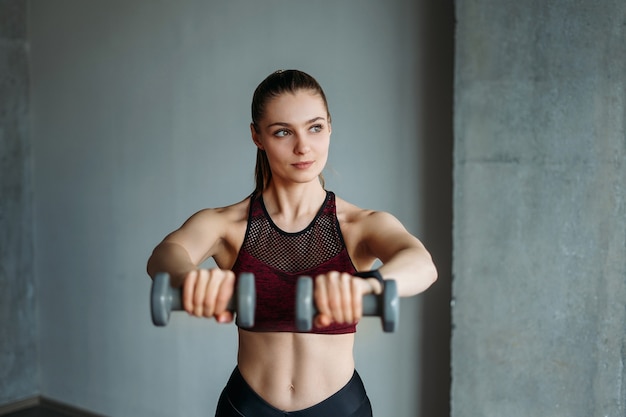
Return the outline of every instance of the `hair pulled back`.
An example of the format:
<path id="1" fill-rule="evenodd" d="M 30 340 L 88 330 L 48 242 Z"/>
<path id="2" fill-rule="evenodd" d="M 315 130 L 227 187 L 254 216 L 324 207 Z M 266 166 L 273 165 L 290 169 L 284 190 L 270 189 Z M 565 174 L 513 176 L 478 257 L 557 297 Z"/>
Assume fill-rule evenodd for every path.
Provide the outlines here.
<path id="1" fill-rule="evenodd" d="M 309 90 L 314 92 L 322 98 L 328 115 L 328 120 L 330 123 L 330 115 L 327 100 L 323 90 L 320 85 L 313 77 L 306 73 L 298 70 L 291 69 L 289 70 L 278 70 L 271 74 L 258 85 L 254 92 L 251 107 L 252 124 L 254 129 L 258 132 L 260 131 L 259 123 L 264 116 L 267 104 L 273 99 L 285 93 L 295 93 L 301 90 Z M 257 154 L 255 172 L 255 189 L 253 194 L 258 194 L 265 190 L 269 185 L 272 175 L 268 159 L 264 150 L 257 149 Z M 324 177 L 320 174 L 319 178 L 323 187 L 324 185 Z"/>

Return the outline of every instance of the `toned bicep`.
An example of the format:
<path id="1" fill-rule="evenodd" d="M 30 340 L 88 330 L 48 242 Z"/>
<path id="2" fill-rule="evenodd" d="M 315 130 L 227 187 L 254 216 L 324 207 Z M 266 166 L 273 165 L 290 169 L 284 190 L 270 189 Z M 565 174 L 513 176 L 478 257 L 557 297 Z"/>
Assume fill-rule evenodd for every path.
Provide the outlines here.
<path id="1" fill-rule="evenodd" d="M 195 214 L 186 221 L 180 228 L 166 236 L 162 243 L 173 243 L 178 245 L 186 250 L 191 260 L 196 266 L 199 265 L 217 252 L 222 240 L 221 226 L 217 215 L 210 210 L 204 210 Z"/>
<path id="2" fill-rule="evenodd" d="M 422 243 L 416 237 L 409 233 L 399 220 L 389 213 L 383 212 L 372 212 L 364 222 L 363 233 L 363 241 L 367 250 L 371 256 L 381 260 L 384 264 L 396 254 L 401 251 L 409 249 L 414 249 L 420 251 L 425 249 Z"/>

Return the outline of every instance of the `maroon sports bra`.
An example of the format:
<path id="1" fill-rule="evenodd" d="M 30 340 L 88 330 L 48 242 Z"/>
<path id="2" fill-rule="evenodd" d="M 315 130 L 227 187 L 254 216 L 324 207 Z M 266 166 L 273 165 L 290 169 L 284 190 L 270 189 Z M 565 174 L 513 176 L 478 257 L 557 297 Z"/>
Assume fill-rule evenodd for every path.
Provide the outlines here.
<path id="1" fill-rule="evenodd" d="M 295 298 L 297 278 L 302 275 L 314 276 L 331 271 L 345 272 L 354 274 L 356 270 L 347 251 L 336 214 L 335 195 L 327 190 L 326 199 L 313 220 L 304 230 L 293 233 L 283 231 L 274 224 L 267 212 L 261 195 L 251 197 L 248 222 L 244 241 L 232 269 L 237 276 L 243 272 L 253 272 L 255 277 L 256 293 L 255 327 L 246 330 L 261 332 L 297 332 L 295 325 Z M 355 333 L 357 324 L 332 324 L 328 327 L 311 329 L 311 333 L 324 334 L 336 334 Z"/>

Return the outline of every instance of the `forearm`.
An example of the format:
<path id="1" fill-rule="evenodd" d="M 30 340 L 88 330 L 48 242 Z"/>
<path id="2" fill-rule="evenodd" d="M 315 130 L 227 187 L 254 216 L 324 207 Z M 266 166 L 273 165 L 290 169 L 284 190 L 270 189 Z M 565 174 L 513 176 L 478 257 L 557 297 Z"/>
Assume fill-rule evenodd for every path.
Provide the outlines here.
<path id="1" fill-rule="evenodd" d="M 437 279 L 437 271 L 430 255 L 425 249 L 412 247 L 398 251 L 379 268 L 380 272 L 385 279 L 393 279 L 397 282 L 399 296 L 404 297 L 412 296 L 421 293 L 431 286 Z"/>
<path id="2" fill-rule="evenodd" d="M 186 273 L 198 267 L 192 261 L 188 253 L 182 245 L 170 242 L 161 242 L 154 250 L 147 263 L 147 273 L 153 278 L 159 272 L 166 272 L 170 274 L 173 286 L 181 286 L 183 277 Z"/>

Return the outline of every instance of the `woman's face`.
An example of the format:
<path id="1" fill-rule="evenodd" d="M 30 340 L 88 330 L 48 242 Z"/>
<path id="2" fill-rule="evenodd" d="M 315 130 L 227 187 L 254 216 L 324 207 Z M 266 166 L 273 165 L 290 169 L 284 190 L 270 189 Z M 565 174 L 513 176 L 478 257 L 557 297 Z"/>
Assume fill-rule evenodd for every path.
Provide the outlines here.
<path id="1" fill-rule="evenodd" d="M 273 180 L 288 183 L 303 183 L 317 180 L 326 163 L 328 156 L 331 128 L 327 109 L 322 98 L 316 92 L 309 90 L 299 90 L 294 93 L 285 93 L 273 99 L 266 104 L 264 116 L 258 124 L 258 132 L 251 126 L 252 136 L 255 144 L 266 153 L 272 173 Z"/>

